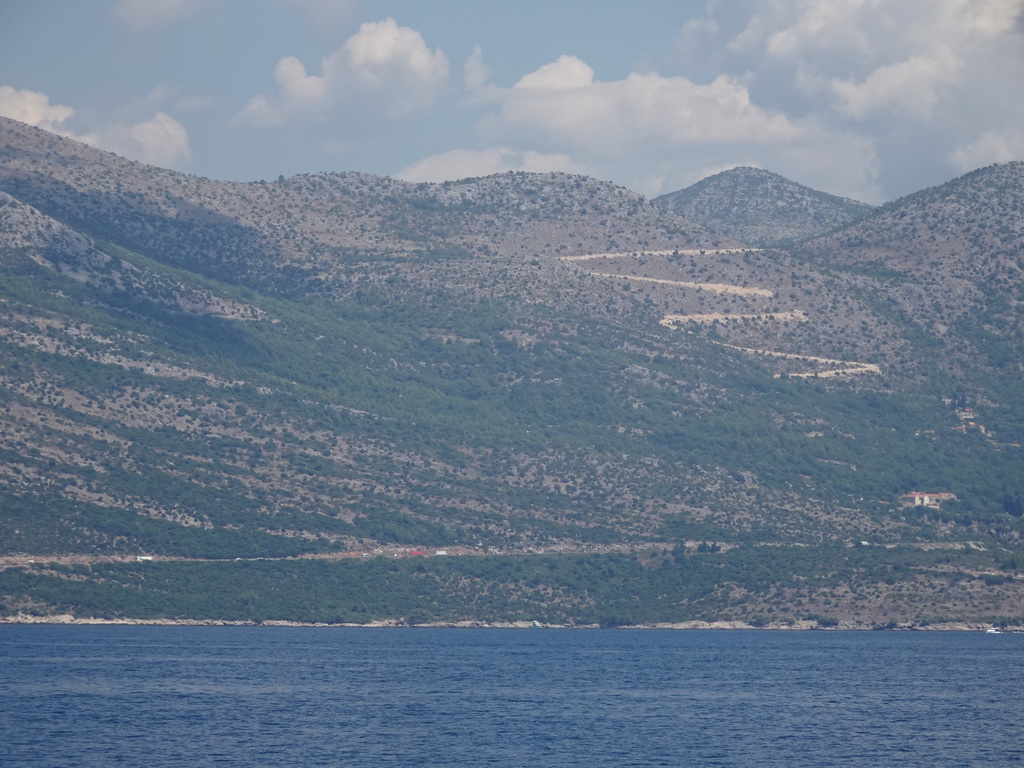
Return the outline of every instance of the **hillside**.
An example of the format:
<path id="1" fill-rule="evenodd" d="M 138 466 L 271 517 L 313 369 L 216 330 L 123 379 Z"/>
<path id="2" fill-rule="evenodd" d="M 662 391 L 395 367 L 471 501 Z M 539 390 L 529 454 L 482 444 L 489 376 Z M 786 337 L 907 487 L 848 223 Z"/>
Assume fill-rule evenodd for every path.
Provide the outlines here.
<path id="1" fill-rule="evenodd" d="M 839 228 L 868 214 L 873 208 L 866 204 L 814 190 L 791 181 L 779 175 L 758 168 L 738 167 L 706 178 L 689 187 L 657 197 L 653 202 L 707 227 L 711 230 L 755 246 L 767 247 L 800 241 Z"/>
<path id="2" fill-rule="evenodd" d="M 935 363 L 941 370 L 970 378 L 980 368 L 986 380 L 991 370 L 1013 375 L 1021 370 L 1022 329 L 1021 318 L 1024 258 L 1024 163 L 1011 163 L 982 169 L 932 189 L 928 189 L 888 205 L 860 223 L 804 245 L 799 255 L 833 272 L 877 280 L 882 286 L 892 312 L 898 312 L 909 331 L 927 337 L 943 354 Z"/>
<path id="3" fill-rule="evenodd" d="M 951 197 L 936 190 L 887 207 L 859 224 L 850 239 L 813 240 L 797 251 L 748 249 L 612 184 L 564 174 L 508 174 L 430 186 L 359 174 L 321 174 L 245 184 L 217 182 L 143 166 L 10 121 L 0 121 L 0 395 L 4 402 L 0 473 L 1 613 L 364 622 L 418 614 L 448 621 L 543 617 L 570 623 L 627 623 L 722 618 L 759 622 L 1009 620 L 1019 615 L 1023 499 L 1021 381 L 978 340 L 908 318 L 901 297 L 910 290 L 931 290 L 932 271 L 916 272 L 885 227 L 930 216 Z M 990 210 L 989 194 L 1021 195 L 1019 168 L 1007 165 L 979 174 L 960 197 L 965 222 Z M 1021 258 L 1018 220 L 987 226 L 975 256 L 984 271 Z M 1020 353 L 1019 306 L 1007 291 L 994 337 L 1014 356 Z M 956 494 L 939 507 L 905 507 L 910 490 Z M 377 560 L 414 551 L 449 553 L 445 558 Z M 316 597 L 328 582 L 360 599 Z M 958 365 L 936 366 L 936 349 L 960 354 Z M 855 248 L 878 242 L 868 263 Z"/>

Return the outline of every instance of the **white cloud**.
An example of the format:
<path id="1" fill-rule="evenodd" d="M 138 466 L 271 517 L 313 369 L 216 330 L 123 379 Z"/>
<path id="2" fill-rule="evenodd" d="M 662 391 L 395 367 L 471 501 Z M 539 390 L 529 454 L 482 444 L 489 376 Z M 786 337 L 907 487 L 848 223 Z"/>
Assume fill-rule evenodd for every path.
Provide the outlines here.
<path id="1" fill-rule="evenodd" d="M 158 112 L 152 119 L 132 125 L 128 135 L 138 149 L 138 157 L 144 162 L 163 167 L 177 167 L 191 160 L 191 156 L 187 131 L 180 123 L 166 113 Z"/>
<path id="2" fill-rule="evenodd" d="M 382 115 L 393 119 L 403 117 L 431 105 L 448 80 L 449 64 L 443 51 L 429 49 L 419 32 L 407 27 L 400 27 L 392 18 L 379 22 L 367 22 L 338 49 L 321 61 L 321 74 L 310 74 L 303 63 L 293 56 L 282 59 L 274 69 L 273 76 L 278 88 L 276 95 L 260 95 L 253 97 L 233 119 L 234 124 L 277 126 L 299 119 L 322 119 L 341 104 L 358 109 L 364 114 Z"/>
<path id="3" fill-rule="evenodd" d="M 845 135 L 860 148 L 847 154 L 850 164 L 869 146 L 878 170 L 878 183 L 890 198 L 944 178 L 943 166 L 962 170 L 975 159 L 1020 158 L 1021 145 L 1009 139 L 1024 121 L 1024 101 L 1019 98 L 1024 77 L 1024 0 L 731 0 L 727 3 L 711 0 L 703 15 L 683 27 L 677 60 L 697 71 L 726 72 L 747 88 L 751 101 L 802 126 L 814 125 L 813 135 Z M 857 167 L 849 165 L 844 176 L 856 179 Z"/>
<path id="4" fill-rule="evenodd" d="M 1020 19 L 1024 12 L 1024 0 L 979 0 L 973 3 L 960 3 L 967 14 L 971 30 L 989 37 L 996 37 L 1019 28 Z"/>
<path id="5" fill-rule="evenodd" d="M 161 167 L 181 169 L 192 160 L 188 131 L 170 112 L 205 108 L 210 105 L 207 98 L 186 95 L 176 86 L 161 83 L 144 96 L 132 100 L 122 105 L 103 122 L 92 126 L 89 134 L 83 136 L 70 134 L 65 134 L 80 141 L 134 160 Z"/>
<path id="6" fill-rule="evenodd" d="M 926 55 L 912 57 L 903 61 L 877 68 L 863 82 L 857 83 L 850 80 L 834 79 L 830 85 L 840 100 L 839 110 L 860 121 L 878 110 L 887 109 L 899 115 L 926 122 L 932 115 L 941 98 L 940 88 L 955 85 L 963 64 L 949 49 L 938 49 Z"/>
<path id="7" fill-rule="evenodd" d="M 682 77 L 668 77 L 649 72 L 631 74 L 619 81 L 596 81 L 592 68 L 577 57 L 564 56 L 520 78 L 513 88 L 488 88 L 483 92 L 493 106 L 478 127 L 484 141 L 504 147 L 500 150 L 452 152 L 428 159 L 402 172 L 423 179 L 451 178 L 471 166 L 474 171 L 518 169 L 508 158 L 530 150 L 545 158 L 557 158 L 575 171 L 615 180 L 649 196 L 671 191 L 699 180 L 698 172 L 709 167 L 734 167 L 740 158 L 810 182 L 819 181 L 845 195 L 875 201 L 879 196 L 875 177 L 876 159 L 871 143 L 844 129 L 829 126 L 813 118 L 793 118 L 755 104 L 744 82 L 724 74 L 703 85 Z"/>
<path id="8" fill-rule="evenodd" d="M 961 173 L 991 164 L 1007 162 L 1024 157 L 1024 132 L 1017 130 L 1004 133 L 988 131 L 972 142 L 957 148 L 950 153 L 949 160 L 950 165 Z"/>
<path id="9" fill-rule="evenodd" d="M 578 58 L 565 56 L 522 77 L 512 89 L 488 89 L 488 98 L 497 105 L 480 122 L 480 133 L 488 142 L 570 159 L 574 167 L 601 178 L 614 178 L 648 195 L 670 190 L 662 187 L 688 177 L 687 169 L 712 163 L 727 164 L 730 156 L 780 156 L 796 147 L 816 146 L 834 156 L 846 155 L 841 146 L 849 137 L 807 120 L 792 120 L 782 113 L 757 106 L 745 85 L 726 75 L 702 85 L 683 77 L 665 77 L 654 73 L 632 74 L 621 80 L 605 82 L 595 80 L 592 68 Z M 862 164 L 870 155 L 858 141 L 855 153 Z M 863 169 L 858 169 L 857 178 L 863 180 Z"/>
<path id="10" fill-rule="evenodd" d="M 126 157 L 162 167 L 180 167 L 191 160 L 188 135 L 185 127 L 165 112 L 159 111 L 150 118 L 133 121 L 114 121 L 96 128 L 85 134 L 78 134 L 61 126 L 74 115 L 76 110 L 67 106 L 50 104 L 46 94 L 25 90 L 18 90 L 5 84 L 0 87 L 0 115 L 8 117 Z M 161 99 L 167 92 L 159 87 L 141 103 L 152 103 Z"/>
<path id="11" fill-rule="evenodd" d="M 343 45 L 344 54 L 331 62 L 343 76 L 352 77 L 368 90 L 392 89 L 400 98 L 392 100 L 391 108 L 399 113 L 415 110 L 432 102 L 438 90 L 448 77 L 449 67 L 446 56 L 440 50 L 430 51 L 420 33 L 408 27 L 399 27 L 392 18 L 380 22 L 363 24 L 358 32 Z"/>
<path id="12" fill-rule="evenodd" d="M 684 42 L 694 45 L 693 32 L 712 28 L 721 34 L 714 44 L 725 53 L 718 58 L 727 69 L 742 66 L 753 91 L 772 88 L 772 80 L 789 80 L 775 84 L 781 87 L 797 83 L 807 92 L 825 97 L 839 96 L 829 104 L 843 114 L 862 119 L 874 111 L 888 111 L 894 116 L 922 117 L 944 102 L 954 103 L 958 94 L 949 86 L 970 87 L 976 64 L 991 60 L 991 51 L 1000 50 L 1004 62 L 1021 60 L 1021 18 L 1024 13 L 1024 0 L 833 0 L 813 2 L 806 0 L 739 0 L 747 11 L 741 31 L 729 26 L 723 4 L 709 4 L 709 17 L 694 25 Z M 728 15 L 735 16 L 737 9 L 730 6 Z"/>
<path id="13" fill-rule="evenodd" d="M 158 112 L 150 118 L 132 122 L 113 121 L 102 125 L 83 135 L 61 131 L 60 134 L 94 147 L 108 151 L 129 159 L 164 168 L 181 169 L 191 161 L 191 152 L 188 133 L 184 126 L 165 112 Z"/>
<path id="14" fill-rule="evenodd" d="M 478 91 L 486 85 L 490 77 L 490 71 L 484 62 L 483 57 L 482 49 L 480 45 L 476 45 L 467 59 L 463 67 L 464 81 L 465 88 L 470 91 Z"/>
<path id="15" fill-rule="evenodd" d="M 819 50 L 825 48 L 863 55 L 869 52 L 872 44 L 859 25 L 859 18 L 864 13 L 870 12 L 872 3 L 861 0 L 832 0 L 828 2 L 798 3 L 770 3 L 768 12 L 753 18 L 744 34 L 756 39 L 757 23 L 765 23 L 764 31 L 768 34 L 763 44 L 770 57 L 793 57 L 812 47 Z M 798 14 L 790 26 L 772 30 L 771 16 L 794 8 Z"/>
<path id="16" fill-rule="evenodd" d="M 825 190 L 875 203 L 948 178 L 947 171 L 1024 157 L 1024 98 L 1024 0 L 707 0 L 702 14 L 682 27 L 679 50 L 667 56 L 645 51 L 651 70 L 606 76 L 609 61 L 553 53 L 545 66 L 500 77 L 503 88 L 495 85 L 479 45 L 464 60 L 451 88 L 448 58 L 417 31 L 389 19 L 367 23 L 345 41 L 334 36 L 351 34 L 358 0 L 273 0 L 259 4 L 306 16 L 317 25 L 323 57 L 285 49 L 264 88 L 253 87 L 235 105 L 234 125 L 289 126 L 301 133 L 306 168 L 326 157 L 335 165 L 356 160 L 384 171 L 397 153 L 387 154 L 384 136 L 408 148 L 421 145 L 423 156 L 437 151 L 437 135 L 451 151 L 429 156 L 401 171 L 409 177 L 437 179 L 510 170 L 573 170 L 612 180 L 654 195 L 697 181 L 703 173 L 740 164 L 757 165 Z M 83 114 L 93 114 L 96 104 L 56 105 L 43 94 L 0 88 L 0 111 L 65 134 L 81 125 L 87 141 L 157 165 L 182 165 L 189 157 L 188 132 L 175 118 L 210 102 L 167 87 L 82 127 Z M 210 7 L 220 0 L 112 0 L 105 7 L 133 29 L 154 28 Z M 301 142 L 283 131 L 266 141 Z M 477 127 L 476 135 L 463 141 L 467 121 Z M 458 105 L 461 116 L 440 113 L 448 105 Z"/>
<path id="17" fill-rule="evenodd" d="M 516 150 L 505 147 L 496 147 L 482 150 L 459 149 L 431 156 L 403 169 L 396 174 L 397 178 L 413 182 L 437 182 L 489 175 L 508 171 L 584 173 L 583 167 L 573 163 L 565 154 L 547 154 L 526 150 Z"/>
<path id="18" fill-rule="evenodd" d="M 159 26 L 191 14 L 202 5 L 203 0 L 117 0 L 114 9 L 114 13 L 120 20 L 137 29 L 145 29 Z"/>
<path id="19" fill-rule="evenodd" d="M 51 105 L 47 94 L 26 90 L 19 90 L 4 84 L 0 88 L 0 115 L 53 132 L 57 126 L 73 116 L 76 112 L 73 108 L 61 105 Z"/>
<path id="20" fill-rule="evenodd" d="M 592 85 L 594 81 L 594 71 L 590 66 L 575 56 L 563 55 L 554 62 L 544 65 L 535 71 L 524 76 L 513 87 L 520 89 L 558 90 L 582 88 Z"/>
<path id="21" fill-rule="evenodd" d="M 271 75 L 278 86 L 278 96 L 274 98 L 260 95 L 251 98 L 240 113 L 234 118 L 235 122 L 271 127 L 282 125 L 295 115 L 309 115 L 315 113 L 324 104 L 327 93 L 326 85 L 324 77 L 307 74 L 305 65 L 295 57 L 286 57 L 278 62 Z"/>
<path id="22" fill-rule="evenodd" d="M 622 80 L 606 83 L 593 80 L 591 67 L 572 57 L 564 57 L 522 78 L 513 89 L 495 90 L 491 97 L 500 102 L 498 112 L 484 121 L 484 130 L 498 136 L 531 136 L 552 146 L 582 149 L 595 154 L 613 155 L 658 143 L 664 148 L 691 143 L 719 143 L 789 141 L 799 138 L 802 130 L 783 115 L 754 106 L 744 85 L 724 75 L 704 86 L 682 77 L 663 77 L 653 73 L 633 74 Z"/>
<path id="23" fill-rule="evenodd" d="M 1013 32 L 1024 10 L 1024 0 L 735 0 L 729 3 L 709 3 L 707 14 L 685 26 L 681 42 L 686 47 L 699 47 L 698 35 L 714 35 L 713 47 L 735 58 L 747 57 L 746 62 L 763 66 L 767 60 L 788 61 L 818 69 L 830 76 L 865 76 L 878 66 L 889 65 L 942 48 L 957 48 L 959 43 L 968 46 Z"/>

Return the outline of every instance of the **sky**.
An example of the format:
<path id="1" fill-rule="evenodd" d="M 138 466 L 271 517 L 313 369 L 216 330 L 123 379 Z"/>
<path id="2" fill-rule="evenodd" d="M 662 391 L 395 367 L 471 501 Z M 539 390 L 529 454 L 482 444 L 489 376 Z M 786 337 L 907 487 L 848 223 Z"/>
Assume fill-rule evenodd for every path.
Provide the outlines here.
<path id="1" fill-rule="evenodd" d="M 707 176 L 737 166 L 757 166 L 817 189 L 871 203 L 891 200 L 992 163 L 1024 159 L 1024 0 L 291 0 L 0 0 L 0 114 L 148 163 L 214 179 L 248 181 L 324 171 L 362 171 L 416 181 L 441 181 L 508 171 L 566 171 L 611 181 L 650 197 L 686 187 Z"/>

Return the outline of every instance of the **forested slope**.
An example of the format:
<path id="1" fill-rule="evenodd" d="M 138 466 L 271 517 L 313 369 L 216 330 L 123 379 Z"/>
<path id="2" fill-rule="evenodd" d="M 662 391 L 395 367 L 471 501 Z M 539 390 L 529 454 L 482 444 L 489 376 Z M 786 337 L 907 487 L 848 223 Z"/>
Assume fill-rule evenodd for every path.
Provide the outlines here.
<path id="1" fill-rule="evenodd" d="M 251 558 L 342 557 L 340 562 L 289 561 L 287 601 L 257 589 L 247 617 L 356 621 L 398 617 L 394 591 L 434 582 L 441 591 L 424 610 L 445 621 L 532 614 L 579 623 L 730 618 L 832 616 L 881 623 L 893 578 L 931 606 L 920 620 L 964 617 L 968 599 L 940 598 L 953 582 L 992 593 L 969 612 L 975 620 L 1013 614 L 1024 501 L 1019 354 L 1019 220 L 1012 205 L 982 230 L 973 271 L 1008 278 L 1006 289 L 972 287 L 938 254 L 945 293 L 934 289 L 935 269 L 919 271 L 882 236 L 889 222 L 933 216 L 945 192 L 893 204 L 848 232 L 789 251 L 751 250 L 610 184 L 562 174 L 509 174 L 438 185 L 415 185 L 357 174 L 328 174 L 232 185 L 153 169 L 6 120 L 0 123 L 0 396 L 4 404 L 0 446 L 0 540 L 5 555 L 3 611 L 62 612 L 217 617 L 216 603 L 188 609 L 168 595 L 242 582 Z M 327 610 L 304 579 L 370 578 L 375 555 L 451 553 L 373 576 L 366 611 Z M 970 178 L 973 185 L 1020 195 L 1019 169 L 1009 165 Z M 585 575 L 569 578 L 553 560 L 514 560 L 539 552 L 584 553 Z M 812 561 L 836 565 L 815 598 L 795 595 Z M 908 491 L 948 492 L 958 498 L 939 507 L 906 507 Z M 860 566 L 861 544 L 904 547 L 878 567 Z M 168 579 L 143 605 L 123 601 L 136 579 Z M 904 297 L 932 290 L 934 314 L 912 317 Z M 469 554 L 521 561 L 511 576 Z M 856 249 L 871 236 L 888 255 L 861 259 Z M 946 296 L 966 296 L 978 312 L 939 307 Z M 225 571 L 195 569 L 182 558 L 216 559 Z M 704 586 L 695 592 L 665 585 L 689 583 L 699 562 Z M 487 611 L 472 601 L 472 583 L 495 598 Z M 602 573 L 622 589 L 613 595 L 595 590 Z M 102 563 L 154 556 L 141 567 Z M 768 551 L 791 553 L 755 568 Z M 868 602 L 854 609 L 855 584 Z M 284 604 L 308 606 L 289 618 Z"/>

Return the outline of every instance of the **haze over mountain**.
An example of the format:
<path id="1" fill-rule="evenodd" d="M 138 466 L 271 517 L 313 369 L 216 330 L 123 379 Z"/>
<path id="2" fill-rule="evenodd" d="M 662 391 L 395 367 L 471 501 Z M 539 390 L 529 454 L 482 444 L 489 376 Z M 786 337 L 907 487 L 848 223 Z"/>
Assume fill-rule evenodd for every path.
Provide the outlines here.
<path id="1" fill-rule="evenodd" d="M 761 246 L 779 245 L 820 235 L 850 223 L 868 214 L 873 206 L 807 188 L 776 174 L 758 168 L 738 167 L 706 178 L 687 188 L 656 197 L 652 201 L 706 226 L 711 230 L 752 245 Z"/>
<path id="2" fill-rule="evenodd" d="M 1021 290 L 1024 166 L 993 166 L 870 212 L 853 226 L 789 249 L 756 250 L 615 185 L 574 175 L 510 173 L 438 184 L 413 184 L 365 174 L 315 174 L 254 183 L 217 182 L 145 166 L 0 118 L 0 241 L 3 428 L 0 432 L 0 539 L 8 568 L 0 573 L 2 613 L 341 621 L 396 620 L 417 607 L 426 619 L 453 621 L 541 617 L 564 624 L 699 620 L 858 625 L 947 620 L 1018 620 L 1024 503 Z M 746 231 L 766 231 L 765 210 L 795 208 L 791 182 L 745 185 L 751 214 Z M 491 557 L 335 563 L 326 571 L 320 558 L 440 551 Z M 908 492 L 956 495 L 917 507 Z M 251 557 L 307 559 L 251 568 Z M 343 604 L 316 591 L 329 582 L 344 594 Z M 829 198 L 806 189 L 807 210 Z M 197 570 L 189 559 L 230 561 Z M 152 556 L 159 562 L 101 564 Z"/>

